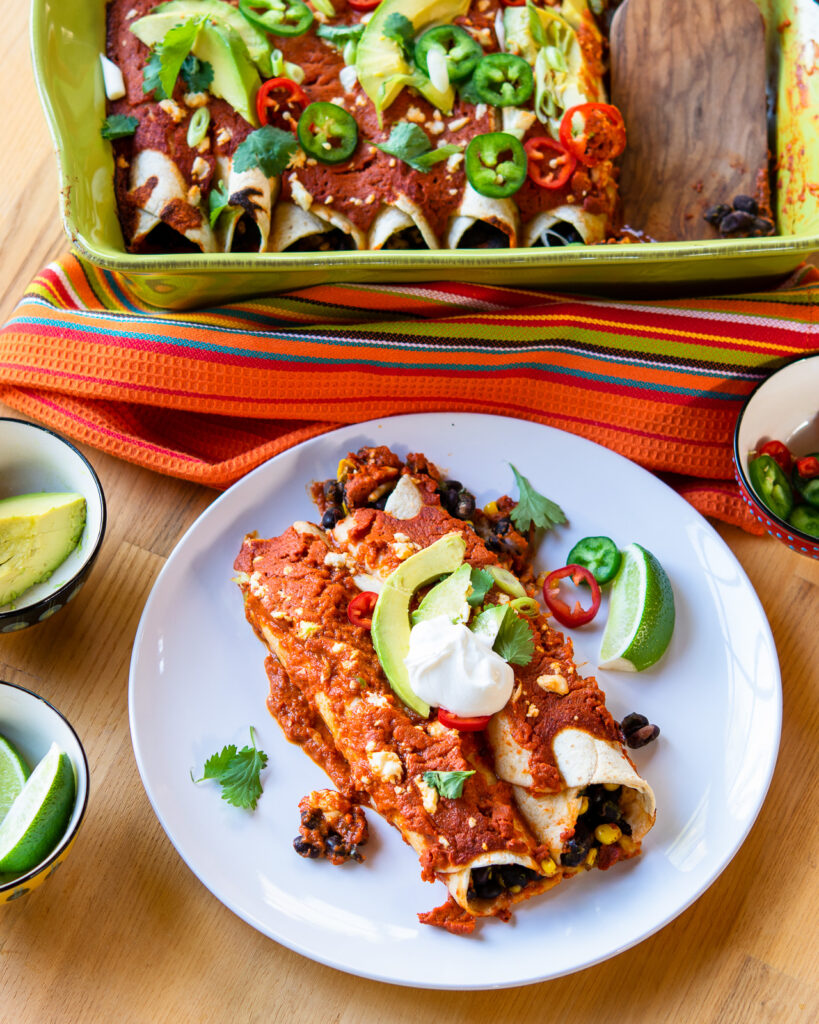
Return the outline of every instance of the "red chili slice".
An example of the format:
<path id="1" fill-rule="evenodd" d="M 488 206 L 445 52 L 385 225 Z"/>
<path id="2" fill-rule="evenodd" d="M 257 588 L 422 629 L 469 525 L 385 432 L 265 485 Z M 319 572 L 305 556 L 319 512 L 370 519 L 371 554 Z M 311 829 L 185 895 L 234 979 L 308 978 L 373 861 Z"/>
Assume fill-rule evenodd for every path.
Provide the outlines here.
<path id="1" fill-rule="evenodd" d="M 303 89 L 293 80 L 283 77 L 266 80 L 259 89 L 256 100 L 257 115 L 262 125 L 268 124 L 295 132 L 299 117 L 310 101 Z"/>
<path id="2" fill-rule="evenodd" d="M 797 471 L 801 477 L 810 479 L 819 475 L 819 459 L 815 456 L 800 457 L 796 461 L 796 467 Z"/>
<path id="3" fill-rule="evenodd" d="M 598 165 L 607 160 L 613 160 L 623 152 L 626 142 L 626 134 L 624 122 L 620 111 L 613 105 L 602 103 L 584 103 L 569 108 L 562 118 L 559 131 L 559 138 L 565 150 L 575 156 L 580 163 L 590 167 Z M 579 114 L 583 120 L 582 131 L 575 135 L 574 118 Z"/>
<path id="4" fill-rule="evenodd" d="M 559 189 L 567 183 L 577 166 L 577 159 L 558 142 L 548 137 L 543 136 L 529 139 L 524 146 L 528 159 L 527 171 L 531 180 L 540 187 L 548 189 Z"/>
<path id="5" fill-rule="evenodd" d="M 355 9 L 360 10 L 371 10 L 378 6 L 381 0 L 348 0 L 349 5 Z"/>
<path id="6" fill-rule="evenodd" d="M 792 466 L 793 458 L 789 449 L 783 442 L 776 440 L 771 440 L 762 446 L 758 451 L 758 455 L 766 454 L 771 456 L 779 465 L 783 472 L 790 473 Z"/>
<path id="7" fill-rule="evenodd" d="M 491 715 L 468 717 L 460 717 L 450 712 L 443 708 L 438 708 L 438 719 L 444 726 L 461 731 L 471 732 L 483 730 L 491 717 Z"/>
<path id="8" fill-rule="evenodd" d="M 557 620 L 564 626 L 573 627 L 581 626 L 591 621 L 596 615 L 601 603 L 601 594 L 599 585 L 593 574 L 585 567 L 575 564 L 571 564 L 552 572 L 546 577 L 543 587 L 543 596 L 545 602 Z M 588 584 L 591 590 L 592 603 L 589 608 L 583 609 L 577 600 L 573 609 L 556 594 L 560 580 L 569 577 L 577 585 L 584 581 Z"/>
<path id="9" fill-rule="evenodd" d="M 372 629 L 372 617 L 378 598 L 378 593 L 365 591 L 360 593 L 349 602 L 347 609 L 348 620 L 354 625 L 367 629 Z"/>
<path id="10" fill-rule="evenodd" d="M 526 2 L 526 0 L 502 0 L 503 6 L 523 6 Z"/>

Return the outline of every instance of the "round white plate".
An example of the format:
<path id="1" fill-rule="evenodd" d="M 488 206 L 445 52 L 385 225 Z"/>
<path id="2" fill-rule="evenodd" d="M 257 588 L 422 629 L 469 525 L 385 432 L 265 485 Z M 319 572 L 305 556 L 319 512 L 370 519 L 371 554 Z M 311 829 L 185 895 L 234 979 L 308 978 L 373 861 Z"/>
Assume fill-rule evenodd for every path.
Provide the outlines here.
<path id="1" fill-rule="evenodd" d="M 396 417 L 343 428 L 298 445 L 256 469 L 213 503 L 181 540 L 156 582 L 143 614 L 132 657 L 129 698 L 132 739 L 141 777 L 160 822 L 185 862 L 216 897 L 257 930 L 309 958 L 364 977 L 419 987 L 473 989 L 519 985 L 557 977 L 606 959 L 642 940 L 676 917 L 710 885 L 733 857 L 759 812 L 776 762 L 781 718 L 780 674 L 773 640 L 760 603 L 743 571 L 720 537 L 683 499 L 649 473 L 609 450 L 567 433 L 519 420 L 472 414 L 424 414 Z M 276 536 L 296 520 L 316 517 L 308 492 L 309 483 L 334 475 L 338 460 L 352 450 L 371 444 L 388 444 L 400 454 L 420 452 L 476 493 L 480 504 L 515 490 L 510 461 L 542 492 L 560 504 L 571 522 L 545 535 L 538 564 L 562 566 L 573 543 L 587 534 L 609 534 L 621 547 L 635 540 L 657 555 L 672 580 L 678 617 L 670 648 L 659 664 L 639 675 L 600 671 L 597 675 L 615 719 L 636 709 L 662 728 L 659 741 L 633 753 L 638 769 L 656 790 L 658 814 L 642 856 L 605 872 L 589 871 L 516 908 L 511 925 L 487 918 L 467 939 L 419 923 L 415 914 L 445 902 L 445 887 L 421 882 L 417 857 L 395 829 L 368 810 L 371 835 L 366 862 L 338 867 L 297 857 L 291 845 L 299 827 L 297 802 L 307 791 L 330 784 L 322 772 L 283 735 L 266 708 L 265 650 L 246 622 L 231 568 L 246 532 Z M 194 786 L 190 776 L 227 743 L 247 744 L 250 725 L 269 760 L 257 809 L 252 813 L 227 805 L 213 781 Z M 592 624 L 574 632 L 577 661 L 593 674 L 605 617 L 605 607 Z"/>

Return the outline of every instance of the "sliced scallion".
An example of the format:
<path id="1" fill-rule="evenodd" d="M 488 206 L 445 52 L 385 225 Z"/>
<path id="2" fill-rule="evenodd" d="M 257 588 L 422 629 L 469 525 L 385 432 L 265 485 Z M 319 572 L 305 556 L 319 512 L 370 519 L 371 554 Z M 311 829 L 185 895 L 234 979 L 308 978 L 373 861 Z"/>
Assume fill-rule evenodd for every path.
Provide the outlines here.
<path id="1" fill-rule="evenodd" d="M 197 109 L 194 113 L 189 124 L 187 134 L 187 143 L 191 148 L 195 148 L 202 142 L 206 135 L 211 121 L 211 115 L 208 107 L 204 106 Z"/>

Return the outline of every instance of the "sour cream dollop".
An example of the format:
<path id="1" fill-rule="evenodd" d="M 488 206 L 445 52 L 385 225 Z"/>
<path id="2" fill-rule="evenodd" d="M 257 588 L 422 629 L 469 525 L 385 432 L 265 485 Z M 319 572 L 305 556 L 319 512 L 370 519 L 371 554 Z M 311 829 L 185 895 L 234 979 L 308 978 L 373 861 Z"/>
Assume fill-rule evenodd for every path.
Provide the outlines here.
<path id="1" fill-rule="evenodd" d="M 409 650 L 404 662 L 408 670 L 410 686 L 416 695 L 431 706 L 442 707 L 460 717 L 490 715 L 500 710 L 508 701 L 514 685 L 513 668 L 464 624 L 451 622 L 444 616 L 418 622 L 411 630 Z"/>

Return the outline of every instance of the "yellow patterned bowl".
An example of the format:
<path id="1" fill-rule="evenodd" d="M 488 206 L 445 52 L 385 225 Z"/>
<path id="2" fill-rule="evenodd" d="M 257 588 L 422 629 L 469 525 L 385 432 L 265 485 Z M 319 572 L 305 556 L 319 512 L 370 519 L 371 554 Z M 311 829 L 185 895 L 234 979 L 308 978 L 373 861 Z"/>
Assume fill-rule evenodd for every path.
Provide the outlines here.
<path id="1" fill-rule="evenodd" d="M 89 789 L 89 770 L 86 755 L 79 737 L 67 719 L 47 701 L 33 692 L 0 679 L 0 732 L 22 755 L 32 769 L 46 753 L 53 742 L 68 754 L 74 769 L 76 788 L 75 804 L 66 831 L 57 845 L 43 861 L 29 871 L 17 876 L 0 875 L 0 904 L 15 901 L 38 887 L 55 872 L 68 855 L 83 819 L 87 805 Z"/>

